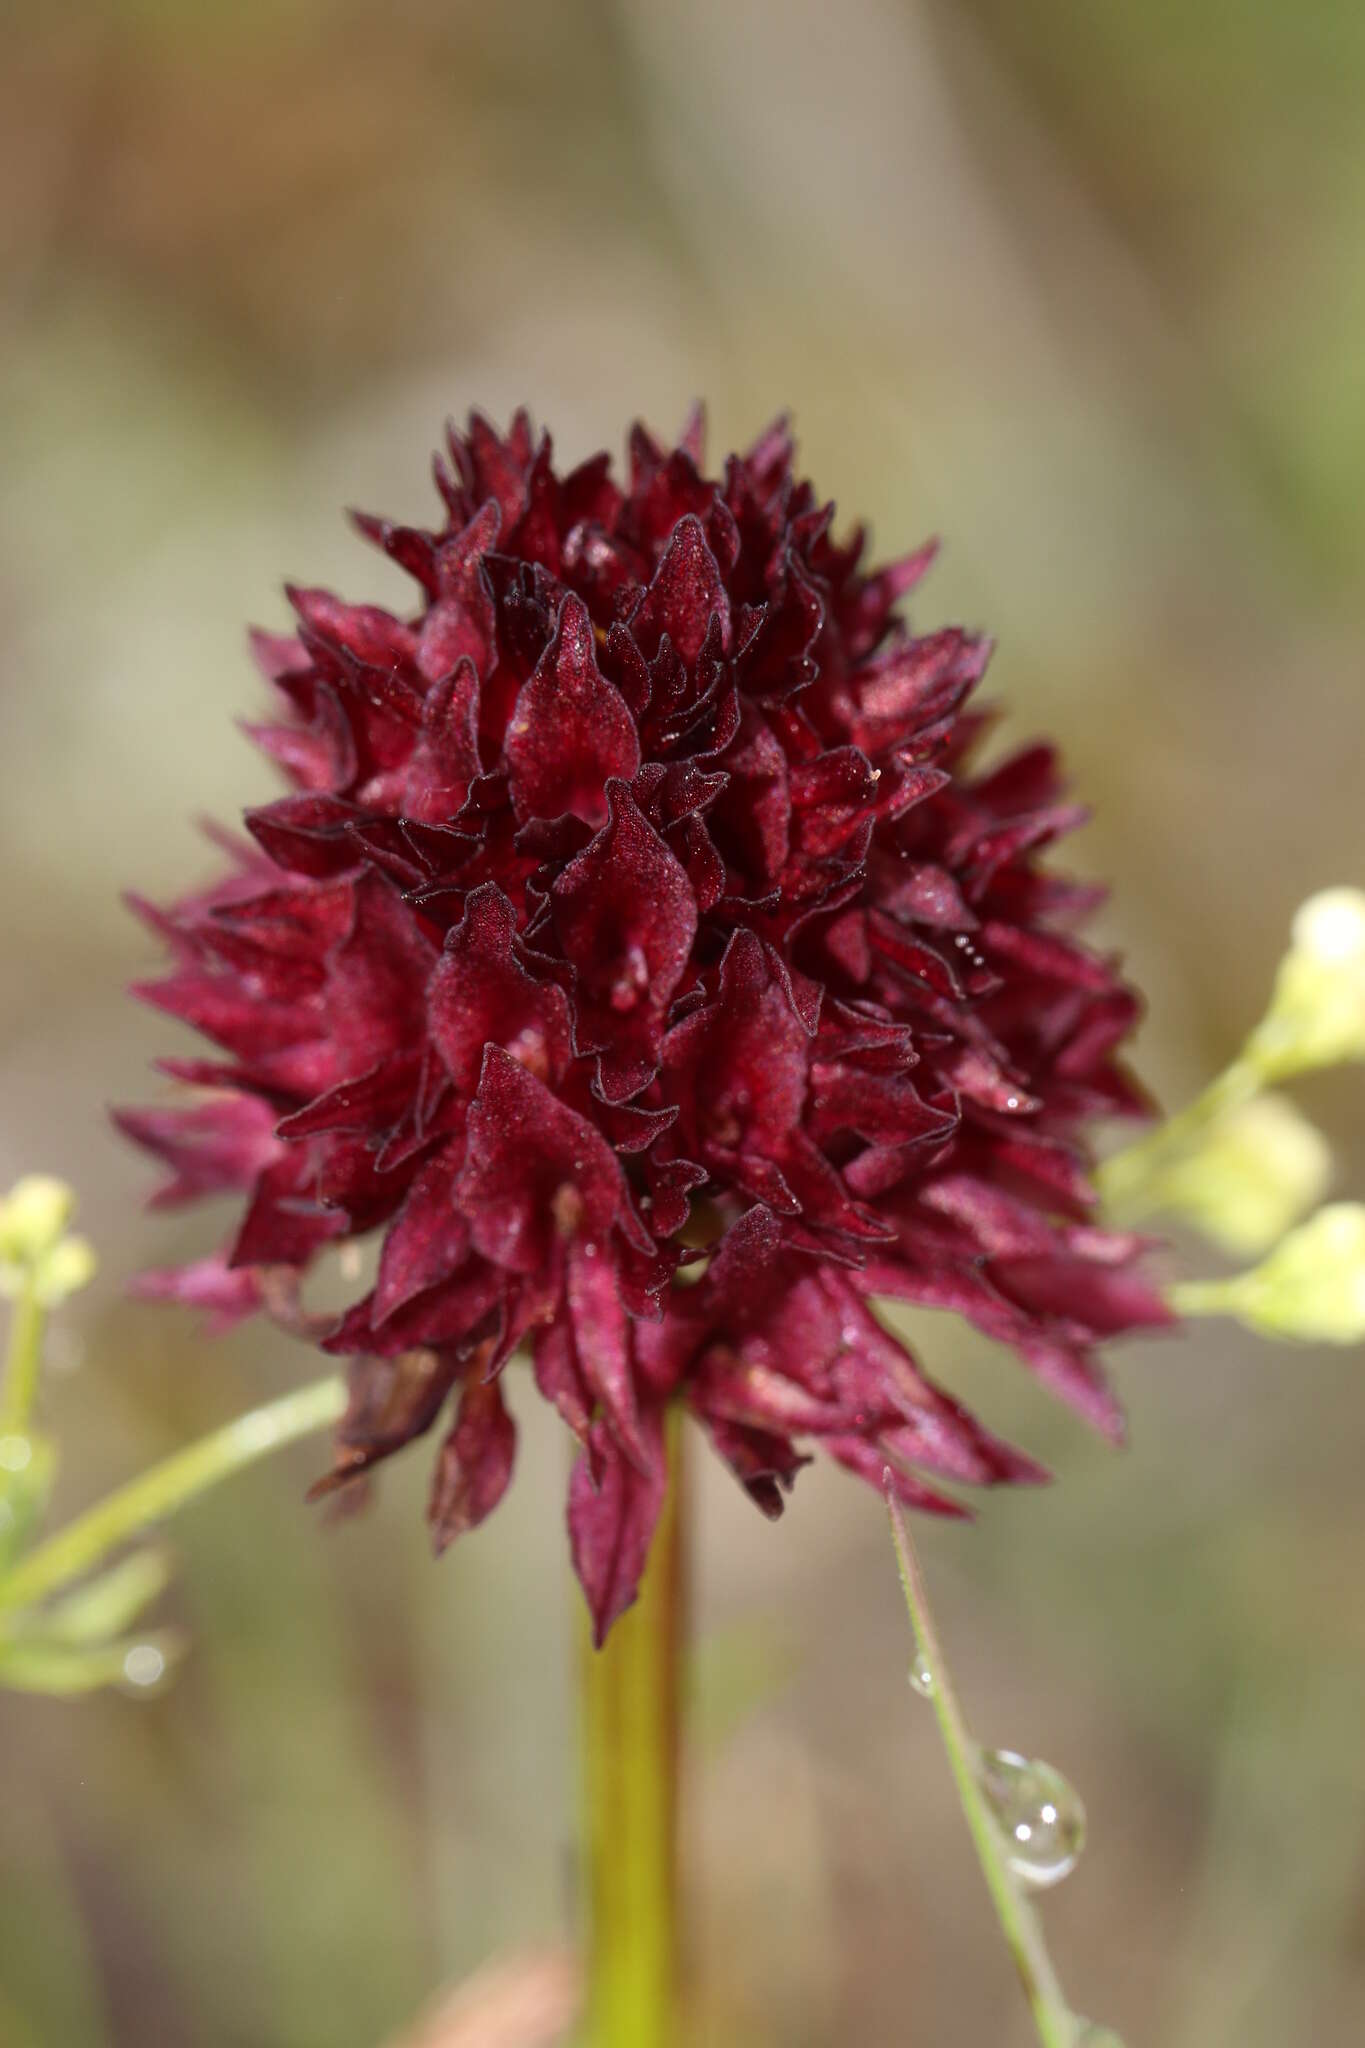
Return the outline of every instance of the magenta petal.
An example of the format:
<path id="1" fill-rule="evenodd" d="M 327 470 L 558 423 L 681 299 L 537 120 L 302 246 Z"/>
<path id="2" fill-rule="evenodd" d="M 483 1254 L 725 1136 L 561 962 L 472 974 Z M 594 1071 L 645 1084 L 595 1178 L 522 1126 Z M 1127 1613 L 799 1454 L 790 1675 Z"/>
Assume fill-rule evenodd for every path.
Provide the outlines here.
<path id="1" fill-rule="evenodd" d="M 798 1470 L 812 1461 L 798 1454 L 787 1438 L 711 1415 L 702 1417 L 714 1446 L 761 1512 L 770 1520 L 777 1520 L 784 1510 L 784 1492 L 790 1490 Z"/>
<path id="2" fill-rule="evenodd" d="M 407 765 L 403 807 L 408 818 L 434 825 L 446 824 L 459 813 L 481 768 L 478 744 L 479 684 L 476 666 L 468 654 L 463 654 L 449 674 L 439 679 L 426 696 L 421 725 Z"/>
<path id="3" fill-rule="evenodd" d="M 540 1080 L 559 1080 L 570 1056 L 570 1008 L 561 990 L 552 984 L 536 982 L 515 957 L 515 915 L 505 894 L 489 883 L 468 897 L 463 920 L 448 935 L 428 990 L 427 1012 L 430 1035 L 459 1094 L 469 1097 L 476 1088 L 486 1045 L 499 1044 Z"/>
<path id="4" fill-rule="evenodd" d="M 1055 1256 L 998 1260 L 990 1268 L 991 1278 L 1000 1290 L 1034 1315 L 1050 1316 L 1075 1325 L 1091 1338 L 1114 1335 L 1126 1329 L 1171 1327 L 1177 1319 L 1161 1294 L 1137 1269 L 1108 1266 L 1088 1260 Z"/>
<path id="5" fill-rule="evenodd" d="M 416 1053 L 387 1056 L 359 1077 L 340 1083 L 281 1121 L 276 1132 L 280 1138 L 291 1141 L 327 1133 L 365 1131 L 397 1122 L 413 1097 L 418 1075 Z"/>
<path id="6" fill-rule="evenodd" d="M 414 632 L 391 614 L 373 605 L 348 605 L 323 589 L 305 589 L 289 584 L 285 592 L 308 632 L 316 639 L 353 656 L 358 662 L 383 669 L 400 670 L 411 664 L 417 643 Z"/>
<path id="7" fill-rule="evenodd" d="M 313 878 L 331 877 L 356 867 L 358 856 L 346 828 L 363 815 L 357 806 L 342 798 L 323 791 L 288 797 L 246 813 L 247 827 L 268 855 L 279 866 Z"/>
<path id="8" fill-rule="evenodd" d="M 279 1148 L 280 1155 L 258 1174 L 229 1255 L 231 1266 L 261 1267 L 274 1264 L 305 1268 L 323 1247 L 346 1232 L 348 1219 L 339 1209 L 328 1210 L 321 1201 L 316 1174 L 302 1149 Z"/>
<path id="9" fill-rule="evenodd" d="M 562 1317 L 536 1330 L 533 1342 L 533 1368 L 537 1386 L 543 1398 L 550 1402 L 576 1436 L 586 1443 L 592 1415 L 592 1401 L 580 1368 L 571 1328 L 567 1318 Z"/>
<path id="10" fill-rule="evenodd" d="M 696 908 L 684 870 L 640 812 L 625 784 L 613 781 L 608 787 L 609 820 L 589 846 L 567 866 L 556 883 L 552 896 L 554 925 L 584 987 L 618 1016 L 627 1017 L 640 1006 L 660 1014 L 679 983 L 696 931 Z"/>
<path id="11" fill-rule="evenodd" d="M 382 1056 L 420 1048 L 425 1040 L 425 991 L 437 957 L 434 945 L 415 916 L 389 884 L 369 873 L 355 886 L 352 928 L 329 960 L 326 996 L 332 1037 L 337 1047 L 342 1076 L 365 1074 Z"/>
<path id="12" fill-rule="evenodd" d="M 462 1161 L 458 1147 L 449 1146 L 422 1167 L 383 1243 L 371 1321 L 377 1327 L 413 1298 L 453 1276 L 464 1260 L 471 1239 L 467 1218 L 455 1207 L 454 1188 Z"/>
<path id="13" fill-rule="evenodd" d="M 576 1242 L 569 1247 L 567 1266 L 567 1297 L 579 1368 L 585 1385 L 600 1407 L 622 1451 L 643 1471 L 649 1470 L 655 1449 L 640 1422 L 629 1323 L 610 1261 L 594 1246 Z"/>
<path id="14" fill-rule="evenodd" d="M 356 1360 L 351 1369 L 348 1407 L 337 1429 L 337 1462 L 332 1479 L 342 1479 L 372 1466 L 430 1428 L 443 1407 L 456 1375 L 456 1361 L 433 1351 L 412 1349 L 389 1358 Z"/>
<path id="15" fill-rule="evenodd" d="M 660 1417 L 655 1413 L 645 1423 L 654 1454 L 649 1469 L 643 1472 L 624 1455 L 603 1422 L 592 1425 L 587 1447 L 575 1464 L 570 1478 L 567 1517 L 573 1561 L 592 1615 L 594 1644 L 600 1649 L 613 1622 L 633 1604 L 665 1497 L 667 1482 Z"/>
<path id="16" fill-rule="evenodd" d="M 192 1107 L 116 1112 L 114 1120 L 123 1133 L 162 1161 L 170 1169 L 171 1177 L 150 1199 L 152 1208 L 169 1207 L 213 1194 L 246 1189 L 281 1150 L 273 1135 L 274 1116 L 267 1105 L 246 1095 L 219 1097 Z"/>
<path id="17" fill-rule="evenodd" d="M 700 521 L 692 514 L 679 520 L 648 590 L 630 621 L 631 633 L 648 660 L 654 656 L 665 633 L 687 664 L 697 660 L 713 617 L 720 621 L 722 644 L 728 649 L 730 638 L 730 608 L 720 568 L 706 540 Z"/>
<path id="18" fill-rule="evenodd" d="M 578 1044 L 581 1051 L 611 1048 L 616 1055 L 613 1065 L 634 1078 L 609 1087 L 609 1100 L 623 1100 L 644 1082 L 656 1061 L 663 1016 L 684 972 L 698 927 L 697 905 L 683 867 L 640 812 L 625 784 L 614 780 L 607 787 L 609 821 L 586 848 L 562 870 L 551 892 L 551 912 L 556 936 L 576 974 L 579 1012 Z"/>
<path id="19" fill-rule="evenodd" d="M 470 1222 L 474 1246 L 494 1262 L 515 1271 L 530 1273 L 544 1269 L 555 1243 L 578 1237 L 600 1246 L 617 1223 L 629 1235 L 639 1236 L 639 1226 L 618 1160 L 588 1120 L 568 1107 L 500 1047 L 487 1047 L 479 1087 L 467 1120 L 467 1154 L 456 1195 Z"/>
<path id="20" fill-rule="evenodd" d="M 596 827 L 607 817 L 606 783 L 613 777 L 630 779 L 639 767 L 640 755 L 634 720 L 618 690 L 602 676 L 597 664 L 591 618 L 581 599 L 571 595 L 564 600 L 554 638 L 518 697 L 504 742 L 510 769 L 510 789 L 518 817 L 554 818 L 570 811 Z"/>
<path id="21" fill-rule="evenodd" d="M 888 1470 L 896 1497 L 907 1505 L 952 1519 L 970 1519 L 970 1510 L 960 1502 L 927 1486 L 888 1457 L 880 1444 L 856 1435 L 826 1437 L 823 1447 L 840 1463 L 881 1490 Z"/>
<path id="22" fill-rule="evenodd" d="M 222 1254 L 216 1254 L 181 1267 L 145 1270 L 133 1278 L 129 1291 L 139 1299 L 177 1302 L 205 1313 L 210 1334 L 221 1334 L 260 1306 L 263 1294 L 257 1272 L 245 1268 L 231 1269 Z"/>
<path id="23" fill-rule="evenodd" d="M 478 1525 L 497 1506 L 510 1482 L 516 1447 L 516 1428 L 503 1403 L 499 1382 L 470 1378 L 463 1389 L 456 1420 L 441 1449 L 435 1470 L 429 1514 L 435 1549 L 440 1554 L 461 1534 Z"/>
<path id="24" fill-rule="evenodd" d="M 417 660 L 422 673 L 434 683 L 453 672 L 462 661 L 470 661 L 481 676 L 487 670 L 496 640 L 494 604 L 482 558 L 497 538 L 501 521 L 498 506 L 491 501 L 481 506 L 465 528 L 442 544 L 435 556 L 436 597 L 425 617 L 419 639 Z"/>
<path id="25" fill-rule="evenodd" d="M 720 967 L 716 998 L 671 1030 L 664 1044 L 664 1060 L 670 1089 L 676 1090 L 683 1103 L 682 1129 L 703 1155 L 717 1148 L 747 1158 L 749 1152 L 780 1152 L 806 1101 L 810 1040 L 768 955 L 753 933 L 741 930 L 732 937 Z"/>

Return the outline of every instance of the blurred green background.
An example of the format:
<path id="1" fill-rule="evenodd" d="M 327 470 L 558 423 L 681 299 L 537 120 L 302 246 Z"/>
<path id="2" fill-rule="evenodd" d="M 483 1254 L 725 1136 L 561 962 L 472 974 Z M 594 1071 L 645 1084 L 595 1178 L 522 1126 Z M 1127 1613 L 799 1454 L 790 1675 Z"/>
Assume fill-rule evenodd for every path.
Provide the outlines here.
<path id="1" fill-rule="evenodd" d="M 168 1029 L 121 994 L 153 956 L 115 899 L 122 884 L 164 895 L 209 865 L 190 821 L 264 798 L 270 777 L 232 723 L 260 705 L 241 626 L 281 623 L 283 575 L 384 599 L 400 589 L 339 518 L 343 503 L 426 518 L 426 461 L 447 412 L 530 403 L 571 458 L 620 439 L 634 413 L 669 431 L 702 393 L 718 450 L 793 406 L 811 474 L 893 552 L 939 530 L 949 543 L 917 614 L 990 626 L 1011 735 L 1054 728 L 1097 815 L 1078 859 L 1116 884 L 1104 925 L 1151 996 L 1144 1071 L 1172 1105 L 1223 1062 L 1258 1011 L 1294 904 L 1325 881 L 1365 881 L 1365 123 L 1365 10 L 1354 0 L 1233 0 L 1098 7 L 1089 0 L 541 0 L 9 3 L 0 26 L 0 1183 L 40 1166 L 76 1182 L 104 1271 L 62 1319 L 46 1410 L 63 1443 L 62 1511 L 315 1365 L 265 1328 L 209 1344 L 180 1315 L 125 1303 L 127 1276 L 210 1245 L 214 1219 L 144 1218 L 147 1171 L 106 1129 L 108 1102 L 144 1098 Z M 388 1469 L 371 1513 L 337 1526 L 300 1501 L 319 1454 L 299 1449 L 189 1512 L 173 1532 L 193 1656 L 163 1699 L 0 1703 L 0 2042 L 24 2048 L 374 2048 L 489 1954 L 570 1924 L 572 1690 L 558 1426 L 524 1398 L 520 1482 L 492 1523 L 433 1566 L 421 1521 L 427 1452 Z M 934 1322 L 922 1331 L 931 1366 L 1058 1470 L 1054 1490 L 988 1502 L 976 1527 L 922 1532 L 941 1617 L 978 1734 L 1062 1763 L 1087 1797 L 1092 1845 L 1046 1916 L 1067 1987 L 1137 2048 L 1347 2048 L 1365 2038 L 1365 1389 L 1359 1355 L 1275 1351 L 1223 1329 L 1119 1356 L 1133 1447 L 1112 1454 L 989 1350 Z M 776 1529 L 698 1458 L 700 1706 L 687 1846 L 703 1997 L 694 2038 L 724 2048 L 1020 2048 L 1030 2036 L 925 1712 L 906 1691 L 906 1633 L 878 1502 L 850 1481 L 808 1474 Z M 1365 1197 L 1365 1088 L 1357 1072 L 1304 1091 L 1338 1146 L 1338 1191 Z"/>

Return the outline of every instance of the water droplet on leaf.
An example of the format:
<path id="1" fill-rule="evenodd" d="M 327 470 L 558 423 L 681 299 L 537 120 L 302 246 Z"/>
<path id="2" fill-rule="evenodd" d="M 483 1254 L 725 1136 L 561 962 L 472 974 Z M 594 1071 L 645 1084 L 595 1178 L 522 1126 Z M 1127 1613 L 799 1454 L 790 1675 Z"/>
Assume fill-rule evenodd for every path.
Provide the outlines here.
<path id="1" fill-rule="evenodd" d="M 1028 1759 L 1010 1751 L 982 1750 L 978 1763 L 981 1788 L 1005 1836 L 1007 1860 L 1014 1875 L 1030 1889 L 1044 1889 L 1059 1882 L 1074 1869 L 1085 1841 L 1085 1810 L 1077 1793 L 1061 1773 L 1044 1761 Z"/>
<path id="2" fill-rule="evenodd" d="M 917 1652 L 912 1661 L 908 1674 L 910 1688 L 923 1698 L 932 1698 L 935 1688 L 933 1673 L 922 1653 Z"/>

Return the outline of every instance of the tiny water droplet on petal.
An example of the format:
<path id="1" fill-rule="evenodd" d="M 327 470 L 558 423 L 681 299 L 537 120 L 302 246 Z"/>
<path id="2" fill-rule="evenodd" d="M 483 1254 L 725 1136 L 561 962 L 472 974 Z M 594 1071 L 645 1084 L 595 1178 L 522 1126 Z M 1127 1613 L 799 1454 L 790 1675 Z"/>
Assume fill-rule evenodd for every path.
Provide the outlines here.
<path id="1" fill-rule="evenodd" d="M 1059 1771 L 1044 1761 L 1028 1759 L 1008 1750 L 982 1750 L 978 1768 L 982 1790 L 1006 1839 L 1006 1858 L 1018 1881 L 1032 1889 L 1044 1889 L 1061 1881 L 1074 1869 L 1084 1845 L 1086 1824 L 1083 1804 L 1072 1786 Z"/>
<path id="2" fill-rule="evenodd" d="M 933 1673 L 922 1653 L 917 1652 L 912 1661 L 908 1674 L 908 1682 L 912 1690 L 924 1698 L 932 1698 L 935 1690 L 935 1683 Z"/>

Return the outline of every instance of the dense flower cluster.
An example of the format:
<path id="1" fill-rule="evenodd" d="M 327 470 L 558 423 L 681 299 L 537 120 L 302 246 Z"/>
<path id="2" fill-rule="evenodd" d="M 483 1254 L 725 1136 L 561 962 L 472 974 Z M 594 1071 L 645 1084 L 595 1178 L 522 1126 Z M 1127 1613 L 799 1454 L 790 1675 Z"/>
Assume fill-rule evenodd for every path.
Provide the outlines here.
<path id="1" fill-rule="evenodd" d="M 498 1375 L 517 1349 L 584 1448 L 570 1483 L 570 1539 L 600 1636 L 632 1598 L 662 1496 L 661 1413 L 681 1396 L 760 1507 L 775 1515 L 809 1444 L 876 1482 L 889 1464 L 907 1503 L 954 1512 L 922 1474 L 986 1483 L 1041 1476 L 929 1381 L 868 1306 L 877 1296 L 953 1310 L 1018 1351 L 1034 1373 L 1108 1431 L 1119 1426 L 1091 1347 L 1167 1314 L 1134 1267 L 1138 1241 L 1097 1229 L 1079 1127 L 1141 1106 L 1113 1056 L 1137 1009 L 1111 964 L 1065 934 L 1094 895 L 1039 868 L 1037 855 L 1081 815 L 1060 799 L 1052 751 L 1039 745 L 980 775 L 964 765 L 983 715 L 964 708 L 990 647 L 957 628 L 914 636 L 896 615 L 933 551 L 872 572 L 792 465 L 785 424 L 708 478 L 695 422 L 671 453 L 635 428 L 624 485 L 601 455 L 562 476 L 520 413 L 504 437 L 476 415 L 435 470 L 447 517 L 434 533 L 365 517 L 358 524 L 419 586 L 411 616 L 293 588 L 298 634 L 256 642 L 285 714 L 253 735 L 286 772 L 292 793 L 256 811 L 219 885 L 150 917 L 174 950 L 173 972 L 140 993 L 214 1040 L 229 1058 L 165 1063 L 203 1092 L 188 1106 L 125 1115 L 124 1127 L 171 1168 L 162 1202 L 240 1190 L 246 1211 L 225 1254 L 146 1283 L 226 1319 L 292 1299 L 292 1280 L 331 1245 L 380 1234 L 376 1284 L 324 1335 L 325 1348 L 355 1362 L 334 1477 L 355 1476 L 455 1409 L 437 1464 L 431 1514 L 439 1544 L 486 1516 L 507 1486 L 515 1442 Z"/>

